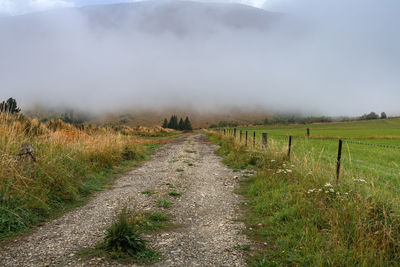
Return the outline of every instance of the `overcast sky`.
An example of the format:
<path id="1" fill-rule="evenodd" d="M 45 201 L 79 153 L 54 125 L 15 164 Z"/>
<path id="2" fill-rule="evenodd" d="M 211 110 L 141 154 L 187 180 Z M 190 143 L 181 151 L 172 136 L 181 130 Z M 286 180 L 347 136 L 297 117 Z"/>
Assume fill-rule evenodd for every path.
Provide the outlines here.
<path id="1" fill-rule="evenodd" d="M 11 15 L 14 15 L 32 12 L 57 8 L 91 5 L 108 4 L 124 2 L 132 2 L 136 0 L 0 0 L 0 13 Z M 266 6 L 270 5 L 271 6 L 278 1 L 283 2 L 288 0 L 222 0 L 213 2 L 233 2 L 240 3 L 260 8 Z"/>

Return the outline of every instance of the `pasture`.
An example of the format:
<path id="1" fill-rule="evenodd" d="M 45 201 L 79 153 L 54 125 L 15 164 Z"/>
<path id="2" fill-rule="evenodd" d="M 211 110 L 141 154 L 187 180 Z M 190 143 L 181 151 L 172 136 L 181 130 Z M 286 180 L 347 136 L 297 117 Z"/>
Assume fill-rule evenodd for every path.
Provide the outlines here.
<path id="1" fill-rule="evenodd" d="M 338 150 L 338 139 L 344 140 L 342 153 L 341 172 L 341 179 L 362 179 L 376 186 L 383 187 L 391 191 L 396 195 L 400 195 L 400 171 L 400 118 L 383 120 L 363 121 L 336 123 L 330 123 L 302 125 L 276 125 L 257 127 L 241 127 L 237 128 L 237 136 L 236 140 L 240 141 L 240 131 L 242 131 L 242 142 L 245 143 L 245 132 L 248 131 L 248 145 L 253 146 L 253 134 L 256 133 L 256 146 L 261 147 L 261 143 L 262 133 L 268 133 L 268 142 L 267 147 L 279 147 L 282 149 L 288 149 L 288 136 L 293 136 L 292 141 L 291 156 L 300 161 L 305 161 L 322 166 L 321 170 L 332 179 L 336 179 L 336 166 Z M 310 138 L 307 138 L 307 128 L 310 129 Z"/>

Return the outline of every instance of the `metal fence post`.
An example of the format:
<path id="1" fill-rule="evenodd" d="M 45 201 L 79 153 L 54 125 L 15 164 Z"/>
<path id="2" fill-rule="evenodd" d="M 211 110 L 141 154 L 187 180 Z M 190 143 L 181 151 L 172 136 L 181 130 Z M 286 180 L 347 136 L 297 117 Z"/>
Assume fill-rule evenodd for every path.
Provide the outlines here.
<path id="1" fill-rule="evenodd" d="M 336 172 L 337 178 L 337 182 L 339 182 L 340 175 L 341 161 L 342 147 L 343 141 L 341 140 L 339 140 L 338 152 L 337 163 L 337 168 Z"/>
<path id="2" fill-rule="evenodd" d="M 292 140 L 292 136 L 289 136 L 289 140 L 288 151 L 288 158 L 290 159 L 291 152 Z"/>
<path id="3" fill-rule="evenodd" d="M 247 146 L 248 140 L 248 131 L 246 131 L 245 138 L 245 146 Z"/>
<path id="4" fill-rule="evenodd" d="M 242 130 L 240 130 L 240 144 L 242 141 Z"/>
<path id="5" fill-rule="evenodd" d="M 236 128 L 234 128 L 234 139 L 236 139 Z"/>
<path id="6" fill-rule="evenodd" d="M 310 135 L 310 130 L 311 129 L 307 128 L 307 136 L 309 139 Z"/>
<path id="7" fill-rule="evenodd" d="M 255 147 L 256 136 L 256 132 L 254 130 L 253 139 L 253 147 Z"/>

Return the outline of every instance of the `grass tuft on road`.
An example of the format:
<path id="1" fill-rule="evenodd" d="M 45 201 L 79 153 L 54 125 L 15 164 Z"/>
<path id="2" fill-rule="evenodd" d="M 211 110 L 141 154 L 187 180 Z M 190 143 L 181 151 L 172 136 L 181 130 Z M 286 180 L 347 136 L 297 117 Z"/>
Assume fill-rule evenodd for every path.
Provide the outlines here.
<path id="1" fill-rule="evenodd" d="M 157 262 L 161 259 L 161 253 L 146 246 L 147 242 L 148 241 L 143 238 L 142 233 L 149 233 L 170 228 L 171 226 L 167 215 L 161 212 L 147 213 L 127 210 L 127 208 L 123 208 L 120 213 L 116 216 L 114 223 L 107 230 L 103 242 L 99 244 L 94 248 L 87 249 L 80 251 L 80 256 L 85 259 L 89 259 L 99 257 L 125 264 L 133 263 L 142 264 L 149 264 Z"/>
<path id="2" fill-rule="evenodd" d="M 169 196 L 175 197 L 176 198 L 181 196 L 182 194 L 175 191 L 171 191 L 173 192 L 169 192 Z"/>
<path id="3" fill-rule="evenodd" d="M 166 209 L 170 208 L 171 204 L 170 200 L 166 199 L 157 199 L 156 206 L 160 208 Z"/>

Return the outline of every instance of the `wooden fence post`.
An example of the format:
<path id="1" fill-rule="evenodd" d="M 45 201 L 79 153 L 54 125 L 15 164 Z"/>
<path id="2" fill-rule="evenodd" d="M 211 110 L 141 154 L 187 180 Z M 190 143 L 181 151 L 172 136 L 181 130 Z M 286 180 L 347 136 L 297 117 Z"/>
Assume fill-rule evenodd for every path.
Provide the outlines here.
<path id="1" fill-rule="evenodd" d="M 236 139 L 236 128 L 234 128 L 234 139 Z"/>
<path id="2" fill-rule="evenodd" d="M 224 129 L 224 135 L 226 135 L 226 129 Z"/>
<path id="3" fill-rule="evenodd" d="M 267 133 L 262 133 L 262 143 L 264 150 L 267 146 Z"/>
<path id="4" fill-rule="evenodd" d="M 248 140 L 248 131 L 246 131 L 245 138 L 245 146 L 247 146 Z"/>
<path id="5" fill-rule="evenodd" d="M 289 140 L 288 151 L 288 157 L 290 160 L 291 150 L 292 140 L 292 136 L 289 136 Z"/>
<path id="6" fill-rule="evenodd" d="M 240 144 L 242 141 L 242 130 L 240 130 Z"/>
<path id="7" fill-rule="evenodd" d="M 254 130 L 253 139 L 253 147 L 255 147 L 256 136 L 256 132 Z"/>
<path id="8" fill-rule="evenodd" d="M 307 128 L 307 136 L 309 139 L 310 135 L 310 130 L 311 129 Z"/>
<path id="9" fill-rule="evenodd" d="M 339 182 L 340 176 L 341 161 L 342 147 L 343 141 L 341 140 L 339 140 L 338 152 L 337 163 L 337 168 L 336 172 L 337 178 L 337 182 Z"/>

